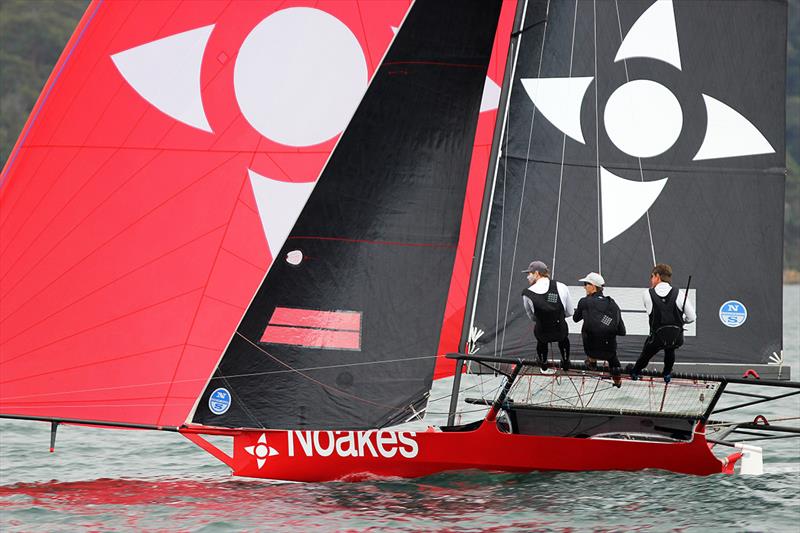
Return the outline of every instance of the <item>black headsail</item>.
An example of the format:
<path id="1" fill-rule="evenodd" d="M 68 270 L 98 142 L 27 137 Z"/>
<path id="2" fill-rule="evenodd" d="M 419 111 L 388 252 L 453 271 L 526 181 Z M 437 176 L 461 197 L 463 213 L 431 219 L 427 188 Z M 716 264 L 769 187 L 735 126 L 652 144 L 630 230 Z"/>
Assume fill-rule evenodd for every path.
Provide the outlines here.
<path id="1" fill-rule="evenodd" d="M 194 422 L 216 426 L 241 427 L 357 429 L 381 427 L 409 419 L 427 400 L 456 249 L 473 139 L 501 1 L 418 0 L 412 8 L 282 249 L 244 317 L 195 411 Z"/>
<path id="2" fill-rule="evenodd" d="M 513 70 L 510 99 L 496 169 L 490 169 L 489 208 L 484 218 L 486 238 L 476 251 L 482 258 L 474 305 L 466 326 L 482 355 L 531 356 L 535 346 L 530 322 L 524 314 L 519 294 L 528 285 L 522 271 L 533 258 L 548 262 L 556 278 L 571 287 L 574 303 L 584 293 L 577 280 L 592 270 L 605 276 L 607 291 L 622 307 L 630 336 L 620 340 L 620 358 L 630 361 L 637 357 L 648 329 L 641 295 L 654 262 L 671 263 L 675 273 L 673 284 L 681 288 L 692 275 L 690 297 L 700 318 L 688 328 L 678 362 L 754 364 L 768 362 L 782 347 L 782 238 L 785 170 L 784 121 L 785 113 L 786 1 L 560 1 L 532 0 L 527 3 L 518 59 Z M 580 337 L 573 334 L 573 351 L 581 352 Z"/>

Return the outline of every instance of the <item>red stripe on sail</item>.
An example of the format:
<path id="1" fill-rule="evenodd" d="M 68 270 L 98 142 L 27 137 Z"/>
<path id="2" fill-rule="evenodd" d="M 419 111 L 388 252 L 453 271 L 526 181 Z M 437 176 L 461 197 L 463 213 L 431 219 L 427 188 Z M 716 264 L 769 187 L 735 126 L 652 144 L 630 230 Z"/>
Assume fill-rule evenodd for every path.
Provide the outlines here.
<path id="1" fill-rule="evenodd" d="M 308 328 L 318 328 L 330 330 L 340 330 L 360 332 L 361 328 L 361 313 L 353 311 L 325 311 L 287 308 L 277 307 L 268 323 L 271 325 L 294 326 Z"/>
<path id="2" fill-rule="evenodd" d="M 360 350 L 360 331 L 341 331 L 326 329 L 314 329 L 310 328 L 278 326 L 269 324 L 260 341 L 266 343 L 281 344 L 312 348 L 352 350 Z"/>

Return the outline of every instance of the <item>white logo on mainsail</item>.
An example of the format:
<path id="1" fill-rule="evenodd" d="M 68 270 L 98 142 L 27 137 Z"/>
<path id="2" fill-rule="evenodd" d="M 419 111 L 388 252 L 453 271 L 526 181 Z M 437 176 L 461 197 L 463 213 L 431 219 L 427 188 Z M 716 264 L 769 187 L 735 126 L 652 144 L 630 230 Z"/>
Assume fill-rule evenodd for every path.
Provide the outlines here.
<path id="1" fill-rule="evenodd" d="M 606 102 L 603 120 L 609 139 L 625 154 L 639 158 L 655 157 L 669 150 L 678 139 L 683 127 L 683 111 L 679 101 L 667 87 L 652 80 L 632 80 L 617 88 Z M 704 138 L 693 161 L 773 153 L 774 149 L 756 126 L 730 106 L 707 94 L 702 94 L 706 108 L 707 122 Z M 665 62 L 678 69 L 682 69 L 678 36 L 672 0 L 657 0 L 636 21 L 622 41 L 615 57 L 615 62 L 632 58 L 647 58 Z M 585 145 L 580 117 L 581 106 L 594 76 L 583 77 L 554 77 L 521 79 L 523 87 L 540 113 L 565 135 Z M 601 167 L 601 186 L 603 243 L 607 242 L 626 230 L 646 212 L 661 193 L 667 178 L 652 182 L 626 180 Z M 615 196 L 621 191 L 625 191 L 622 196 Z"/>
<path id="2" fill-rule="evenodd" d="M 267 439 L 266 434 L 262 433 L 257 442 L 257 445 L 251 446 L 247 446 L 244 448 L 246 452 L 256 458 L 257 466 L 260 470 L 266 462 L 266 458 L 270 456 L 278 455 L 278 452 L 267 444 Z"/>

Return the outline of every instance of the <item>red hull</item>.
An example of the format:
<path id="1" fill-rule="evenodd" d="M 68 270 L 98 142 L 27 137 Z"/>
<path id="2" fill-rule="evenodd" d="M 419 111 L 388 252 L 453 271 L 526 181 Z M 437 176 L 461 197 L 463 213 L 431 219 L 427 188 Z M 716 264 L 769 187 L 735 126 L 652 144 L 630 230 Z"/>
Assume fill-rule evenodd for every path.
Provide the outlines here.
<path id="1" fill-rule="evenodd" d="M 719 459 L 712 453 L 704 435 L 697 432 L 691 442 L 657 442 L 613 439 L 549 437 L 501 433 L 494 423 L 484 422 L 477 430 L 461 432 L 358 431 L 323 431 L 245 430 L 230 433 L 234 438 L 234 457 L 228 457 L 199 436 L 204 430 L 184 429 L 183 434 L 230 466 L 234 475 L 292 481 L 309 481 L 356 480 L 374 476 L 414 478 L 446 471 L 474 469 L 511 472 L 540 471 L 639 470 L 653 468 L 688 474 L 703 475 L 732 472 L 733 463 L 739 458 L 737 453 L 726 459 Z"/>

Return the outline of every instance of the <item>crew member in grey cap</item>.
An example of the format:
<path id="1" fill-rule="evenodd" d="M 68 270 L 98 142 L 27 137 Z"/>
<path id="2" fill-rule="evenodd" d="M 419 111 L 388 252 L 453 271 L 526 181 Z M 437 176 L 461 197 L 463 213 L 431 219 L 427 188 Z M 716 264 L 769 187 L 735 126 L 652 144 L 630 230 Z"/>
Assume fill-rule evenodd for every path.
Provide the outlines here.
<path id="1" fill-rule="evenodd" d="M 570 347 L 566 317 L 573 315 L 573 307 L 567 287 L 562 283 L 550 279 L 550 275 L 547 265 L 540 261 L 533 261 L 523 273 L 527 273 L 527 279 L 530 286 L 523 291 L 523 304 L 527 315 L 534 323 L 534 334 L 537 340 L 537 354 L 543 371 L 548 369 L 548 346 L 550 342 L 558 342 L 561 359 L 561 368 L 565 371 L 569 369 Z"/>

